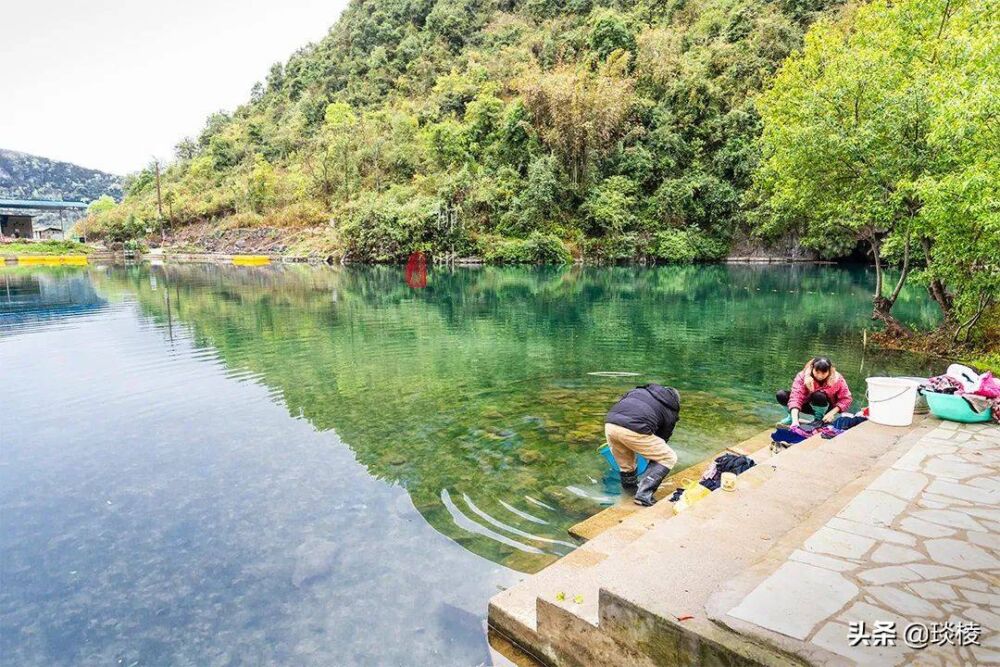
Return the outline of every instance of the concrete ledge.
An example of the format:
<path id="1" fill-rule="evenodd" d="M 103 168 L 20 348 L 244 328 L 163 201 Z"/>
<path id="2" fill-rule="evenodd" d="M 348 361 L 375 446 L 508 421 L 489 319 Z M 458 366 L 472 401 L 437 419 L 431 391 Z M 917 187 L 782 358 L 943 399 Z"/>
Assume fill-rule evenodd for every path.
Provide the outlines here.
<path id="1" fill-rule="evenodd" d="M 251 255 L 239 254 L 191 253 L 166 251 L 162 253 L 143 255 L 142 260 L 160 260 L 166 263 L 214 263 L 231 264 L 236 260 L 249 256 L 267 258 L 272 264 L 293 263 L 326 264 L 326 257 L 298 257 L 263 253 Z"/>
<path id="2" fill-rule="evenodd" d="M 577 551 L 490 601 L 490 630 L 504 635 L 546 664 L 718 664 L 805 664 L 812 658 L 789 645 L 740 630 L 728 621 L 720 622 L 720 608 L 731 609 L 716 596 L 728 589 L 732 595 L 779 566 L 805 535 L 827 521 L 928 429 L 918 424 L 909 428 L 895 428 L 865 423 L 830 441 L 815 437 L 773 456 L 759 449 L 759 464 L 739 477 L 736 493 L 717 491 L 676 517 L 670 503 L 609 514 L 608 525 Z M 745 582 L 734 589 L 731 582 Z"/>
<path id="3" fill-rule="evenodd" d="M 759 463 L 769 457 L 770 435 L 772 430 L 768 429 L 738 444 L 719 451 L 707 458 L 666 478 L 655 496 L 659 500 L 669 497 L 677 487 L 684 487 L 688 482 L 699 480 L 703 473 L 718 457 L 728 453 L 751 456 Z M 576 524 L 569 529 L 570 534 L 581 539 L 591 540 L 609 529 L 618 525 L 642 509 L 633 503 L 630 496 L 623 494 L 618 503 Z"/>
<path id="4" fill-rule="evenodd" d="M 741 640 L 709 623 L 705 619 L 693 618 L 679 620 L 655 615 L 612 593 L 601 590 L 601 629 L 621 644 L 635 647 L 657 665 L 682 665 L 686 664 L 709 665 L 803 665 L 802 661 L 796 658 L 779 654 L 769 648 Z"/>

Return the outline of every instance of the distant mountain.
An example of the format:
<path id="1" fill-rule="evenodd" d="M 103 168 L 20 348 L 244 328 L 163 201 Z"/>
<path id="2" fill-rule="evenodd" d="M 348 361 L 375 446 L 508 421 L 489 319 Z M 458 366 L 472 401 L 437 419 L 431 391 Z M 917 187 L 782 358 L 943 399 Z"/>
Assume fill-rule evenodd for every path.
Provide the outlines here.
<path id="1" fill-rule="evenodd" d="M 97 170 L 85 168 L 71 163 L 50 160 L 46 158 L 0 148 L 0 197 L 27 199 L 59 199 L 90 202 L 107 193 L 117 201 L 122 199 L 123 193 L 121 177 Z"/>

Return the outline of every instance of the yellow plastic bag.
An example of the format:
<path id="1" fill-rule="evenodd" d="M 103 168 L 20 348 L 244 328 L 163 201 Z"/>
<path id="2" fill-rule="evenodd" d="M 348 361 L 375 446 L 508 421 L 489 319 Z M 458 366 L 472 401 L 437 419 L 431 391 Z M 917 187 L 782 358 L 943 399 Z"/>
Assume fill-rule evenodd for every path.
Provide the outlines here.
<path id="1" fill-rule="evenodd" d="M 675 503 L 674 508 L 675 513 L 679 513 L 709 495 L 711 491 L 696 481 L 685 486 L 685 490 L 680 499 Z"/>

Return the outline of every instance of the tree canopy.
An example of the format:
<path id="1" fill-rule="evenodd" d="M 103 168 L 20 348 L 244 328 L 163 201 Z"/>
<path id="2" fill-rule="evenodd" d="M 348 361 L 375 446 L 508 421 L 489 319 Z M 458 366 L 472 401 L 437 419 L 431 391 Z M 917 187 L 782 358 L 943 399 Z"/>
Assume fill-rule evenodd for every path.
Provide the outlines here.
<path id="1" fill-rule="evenodd" d="M 820 19 L 807 34 L 803 50 L 789 57 L 757 104 L 763 123 L 763 161 L 756 178 L 764 204 L 759 212 L 759 229 L 766 234 L 801 231 L 803 242 L 829 257 L 841 255 L 860 239 L 868 244 L 878 273 L 875 294 L 875 316 L 896 327 L 890 310 L 918 255 L 922 270 L 919 275 L 944 311 L 967 332 L 1000 297 L 1000 89 L 1000 2 L 959 0 L 877 0 L 836 19 Z M 902 262 L 903 273 L 892 291 L 884 284 L 882 266 L 888 261 Z"/>

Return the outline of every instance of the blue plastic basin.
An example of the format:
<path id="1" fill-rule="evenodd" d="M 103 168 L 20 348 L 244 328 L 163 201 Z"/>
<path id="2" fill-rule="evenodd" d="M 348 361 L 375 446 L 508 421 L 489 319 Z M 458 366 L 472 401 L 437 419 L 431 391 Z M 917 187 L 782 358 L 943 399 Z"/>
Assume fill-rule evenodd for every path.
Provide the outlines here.
<path id="1" fill-rule="evenodd" d="M 621 472 L 618 464 L 612 454 L 609 445 L 605 444 L 598 449 L 598 451 L 607 461 L 614 472 L 619 473 Z M 649 462 L 642 456 L 637 454 L 636 457 L 636 473 L 641 474 L 644 472 Z"/>

